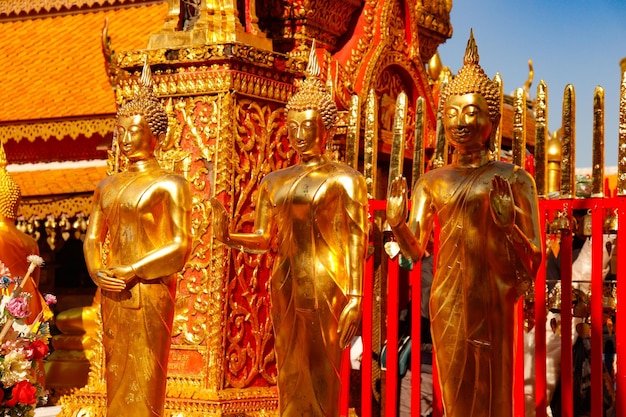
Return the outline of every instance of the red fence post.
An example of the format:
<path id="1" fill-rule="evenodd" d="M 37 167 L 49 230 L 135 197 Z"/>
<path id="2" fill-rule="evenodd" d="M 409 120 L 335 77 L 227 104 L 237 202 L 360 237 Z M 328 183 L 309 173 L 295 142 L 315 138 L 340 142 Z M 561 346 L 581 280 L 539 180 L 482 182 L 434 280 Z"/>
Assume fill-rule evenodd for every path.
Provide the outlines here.
<path id="1" fill-rule="evenodd" d="M 617 390 L 616 397 L 617 405 L 616 416 L 626 416 L 626 317 L 622 318 L 620 313 L 621 311 L 618 305 L 615 327 L 616 325 L 616 351 L 617 365 L 616 384 Z M 626 300 L 626 267 L 624 263 L 626 260 L 626 240 L 625 236 L 626 224 L 626 197 L 621 196 L 617 197 L 618 217 L 618 229 L 623 232 L 618 231 L 617 242 L 617 259 L 624 261 L 618 262 L 617 269 L 617 302 Z"/>

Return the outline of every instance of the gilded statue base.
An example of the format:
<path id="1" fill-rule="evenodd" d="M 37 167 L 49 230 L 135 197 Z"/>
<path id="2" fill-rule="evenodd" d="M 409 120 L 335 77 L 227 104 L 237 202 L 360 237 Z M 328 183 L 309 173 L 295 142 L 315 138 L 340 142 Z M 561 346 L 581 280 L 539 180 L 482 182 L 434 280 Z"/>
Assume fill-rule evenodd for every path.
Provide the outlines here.
<path id="1" fill-rule="evenodd" d="M 163 417 L 273 417 L 278 416 L 277 392 L 272 388 L 253 390 L 248 389 L 226 390 L 220 393 L 221 398 L 216 400 L 167 398 Z M 85 388 L 61 396 L 58 403 L 62 408 L 62 412 L 56 417 L 106 417 L 106 395 L 102 392 L 94 392 Z M 201 398 L 208 393 L 199 390 L 193 395 Z"/>

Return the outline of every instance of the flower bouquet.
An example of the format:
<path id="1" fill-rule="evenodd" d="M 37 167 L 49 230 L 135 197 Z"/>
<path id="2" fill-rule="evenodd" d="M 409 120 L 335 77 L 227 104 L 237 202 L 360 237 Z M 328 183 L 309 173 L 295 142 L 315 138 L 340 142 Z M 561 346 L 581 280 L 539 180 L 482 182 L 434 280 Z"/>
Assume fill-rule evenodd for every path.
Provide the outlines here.
<path id="1" fill-rule="evenodd" d="M 0 416 L 34 416 L 35 407 L 46 402 L 43 375 L 43 359 L 48 353 L 48 344 L 50 336 L 48 321 L 52 315 L 48 306 L 56 302 L 56 298 L 52 295 L 41 296 L 37 290 L 26 291 L 25 286 L 35 268 L 43 265 L 43 259 L 36 255 L 27 256 L 29 267 L 24 277 L 13 276 L 0 260 L 0 289 L 2 296 L 0 303 Z M 42 302 L 38 304 L 29 302 L 35 297 L 40 298 Z M 29 311 L 33 305 L 38 306 L 40 311 Z"/>

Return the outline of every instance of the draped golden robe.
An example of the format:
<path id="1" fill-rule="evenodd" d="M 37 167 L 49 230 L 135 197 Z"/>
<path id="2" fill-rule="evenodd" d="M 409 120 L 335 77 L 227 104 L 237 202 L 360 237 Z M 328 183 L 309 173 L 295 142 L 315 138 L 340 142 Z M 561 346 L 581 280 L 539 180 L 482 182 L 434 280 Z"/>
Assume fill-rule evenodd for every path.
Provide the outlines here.
<path id="1" fill-rule="evenodd" d="M 437 216 L 440 225 L 439 248 L 430 301 L 431 329 L 446 417 L 513 417 L 513 383 L 514 321 L 516 301 L 519 295 L 518 288 L 534 279 L 524 268 L 510 241 L 495 223 L 490 212 L 490 198 L 491 182 L 496 174 L 509 181 L 516 207 L 516 224 L 528 236 L 535 236 L 538 228 L 533 221 L 536 204 L 535 182 L 528 173 L 513 165 L 499 162 L 490 162 L 477 168 L 464 168 L 448 166 L 428 172 L 419 179 L 412 196 L 413 206 L 409 227 L 421 236 L 429 235 L 433 215 Z"/>
<path id="2" fill-rule="evenodd" d="M 339 416 L 340 364 L 342 350 L 339 342 L 338 325 L 339 317 L 346 304 L 350 286 L 350 274 L 362 274 L 367 246 L 367 193 L 364 178 L 345 164 L 328 162 L 313 168 L 299 165 L 270 173 L 261 181 L 257 210 L 277 228 L 279 246 L 271 280 L 271 313 L 275 336 L 275 352 L 277 362 L 280 416 Z"/>
<path id="3" fill-rule="evenodd" d="M 153 417 L 162 415 L 165 399 L 167 368 L 175 303 L 176 273 L 183 268 L 190 251 L 190 242 L 176 243 L 181 239 L 190 239 L 191 194 L 188 182 L 172 172 L 159 169 L 156 161 L 150 161 L 155 168 L 144 172 L 125 172 L 108 177 L 99 184 L 94 195 L 94 205 L 84 246 L 88 269 L 93 278 L 99 269 L 114 265 L 134 265 L 137 277 L 121 292 L 101 290 L 101 305 L 104 331 L 103 340 L 106 362 L 107 416 Z"/>

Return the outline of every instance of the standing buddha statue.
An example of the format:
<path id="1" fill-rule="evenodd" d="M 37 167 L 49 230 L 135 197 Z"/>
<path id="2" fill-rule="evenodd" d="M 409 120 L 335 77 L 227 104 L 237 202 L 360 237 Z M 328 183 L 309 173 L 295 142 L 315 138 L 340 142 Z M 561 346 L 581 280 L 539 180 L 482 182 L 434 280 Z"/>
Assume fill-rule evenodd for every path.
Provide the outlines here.
<path id="1" fill-rule="evenodd" d="M 312 47 L 305 80 L 286 105 L 289 142 L 300 158 L 295 165 L 269 173 L 262 180 L 259 186 L 254 228 L 251 233 L 231 232 L 228 214 L 219 201 L 213 198 L 213 228 L 216 238 L 230 247 L 257 253 L 268 251 L 275 238 L 278 245 L 270 283 L 271 315 L 275 338 L 275 351 L 278 376 L 279 414 L 284 417 L 339 417 L 340 367 L 342 352 L 357 332 L 361 316 L 362 284 L 368 240 L 367 193 L 364 176 L 346 164 L 332 161 L 325 152 L 326 143 L 337 118 L 336 105 L 320 79 L 314 47 Z"/>
<path id="2" fill-rule="evenodd" d="M 153 91 L 150 69 L 146 62 L 138 89 L 133 98 L 119 109 L 115 129 L 120 152 L 128 161 L 127 170 L 111 175 L 100 182 L 94 192 L 92 212 L 84 243 L 84 253 L 89 274 L 100 289 L 107 390 L 107 416 L 158 417 L 164 414 L 168 362 L 174 313 L 177 274 L 184 268 L 191 251 L 191 192 L 189 183 L 181 176 L 160 167 L 154 155 L 155 146 L 165 138 L 168 119 L 163 107 Z"/>
<path id="3" fill-rule="evenodd" d="M 411 193 L 411 208 L 406 225 L 407 193 L 406 180 L 400 176 L 392 181 L 387 202 L 387 220 L 404 254 L 414 260 L 420 259 L 425 250 L 436 217 L 440 226 L 438 254 L 430 298 L 431 330 L 445 414 L 449 417 L 513 417 L 513 370 L 515 330 L 514 326 L 517 301 L 534 280 L 542 258 L 542 244 L 539 223 L 537 194 L 534 180 L 528 172 L 513 164 L 489 160 L 489 145 L 500 117 L 498 84 L 488 78 L 480 66 L 477 46 L 471 33 L 462 68 L 440 95 L 441 111 L 446 139 L 454 149 L 452 163 L 428 172 L 418 179 Z"/>

